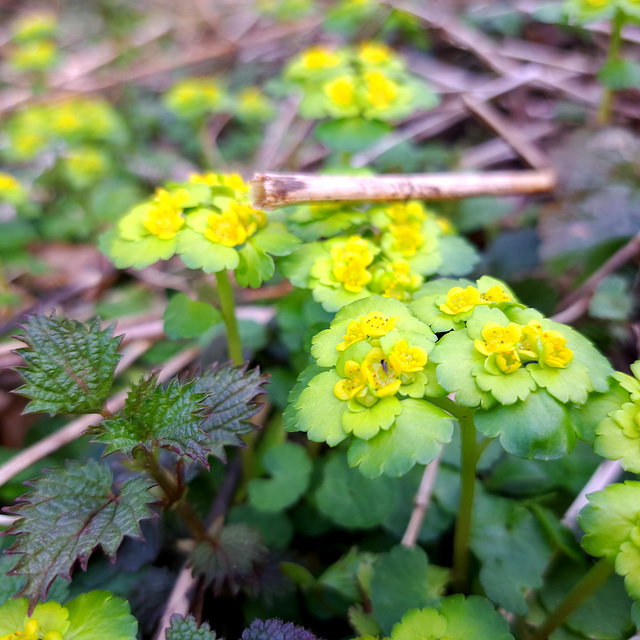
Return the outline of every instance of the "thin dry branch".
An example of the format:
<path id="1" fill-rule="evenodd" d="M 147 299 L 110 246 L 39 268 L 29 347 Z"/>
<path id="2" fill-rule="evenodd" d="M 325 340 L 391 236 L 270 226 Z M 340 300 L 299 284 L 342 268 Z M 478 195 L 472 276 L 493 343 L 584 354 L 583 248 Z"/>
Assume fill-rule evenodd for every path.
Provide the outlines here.
<path id="1" fill-rule="evenodd" d="M 430 503 L 440 463 L 441 456 L 439 456 L 426 466 L 418 491 L 414 500 L 414 508 L 406 530 L 401 542 L 402 545 L 409 547 L 415 546 L 422 526 L 423 521 Z"/>
<path id="2" fill-rule="evenodd" d="M 46 456 L 79 437 L 90 427 L 100 422 L 104 416 L 98 414 L 91 414 L 80 417 L 54 433 L 22 451 L 0 467 L 0 487 L 12 478 Z M 194 347 L 186 350 L 177 355 L 166 363 L 159 376 L 158 380 L 159 384 L 179 372 L 199 354 L 200 350 Z M 128 391 L 124 390 L 110 398 L 106 404 L 106 408 L 111 414 L 122 410 Z M 132 350 L 129 356 L 124 356 L 117 370 L 121 372 L 139 357 L 142 345 L 134 349 L 132 344 Z M 151 341 L 144 341 L 145 350 L 151 346 Z"/>
<path id="3" fill-rule="evenodd" d="M 556 174 L 549 169 L 536 171 L 445 174 L 388 175 L 372 177 L 334 176 L 314 176 L 302 174 L 256 174 L 251 182 L 254 206 L 266 210 L 293 204 L 327 201 L 401 201 L 411 199 L 434 200 L 451 200 L 484 195 L 493 196 L 550 192 L 556 186 Z"/>

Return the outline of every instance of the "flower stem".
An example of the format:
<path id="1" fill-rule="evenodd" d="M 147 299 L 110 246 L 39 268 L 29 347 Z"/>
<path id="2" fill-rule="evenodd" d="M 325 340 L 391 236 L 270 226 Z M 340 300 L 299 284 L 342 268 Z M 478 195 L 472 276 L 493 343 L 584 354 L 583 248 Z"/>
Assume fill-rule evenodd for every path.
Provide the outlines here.
<path id="1" fill-rule="evenodd" d="M 217 283 L 222 315 L 226 328 L 229 354 L 232 361 L 237 366 L 243 363 L 242 348 L 235 312 L 235 305 L 232 286 L 227 272 L 223 270 L 215 274 Z"/>
<path id="2" fill-rule="evenodd" d="M 605 62 L 605 66 L 619 59 L 622 42 L 622 30 L 626 22 L 626 14 L 618 8 L 612 20 L 612 32 L 610 38 L 608 53 Z M 605 125 L 610 123 L 614 92 L 610 87 L 603 87 L 603 94 L 600 103 L 597 116 L 597 121 L 599 125 Z"/>
<path id="3" fill-rule="evenodd" d="M 202 159 L 204 167 L 209 170 L 214 170 L 216 162 L 216 155 L 209 130 L 208 126 L 208 122 L 206 118 L 204 118 L 198 129 L 198 140 L 200 144 L 200 148 L 202 155 Z"/>
<path id="4" fill-rule="evenodd" d="M 542 625 L 537 630 L 530 640 L 542 640 L 546 638 L 568 618 L 570 614 L 574 611 L 606 581 L 613 571 L 614 567 L 606 558 L 602 558 L 588 571 L 582 579 L 567 595 L 557 608 L 553 611 Z"/>
<path id="5" fill-rule="evenodd" d="M 454 535 L 453 576 L 453 582 L 459 592 L 466 592 L 468 581 L 469 553 L 469 542 L 471 527 L 475 487 L 477 456 L 476 437 L 476 430 L 473 418 L 473 412 L 469 412 L 458 417 L 461 433 L 461 483 L 459 509 Z"/>

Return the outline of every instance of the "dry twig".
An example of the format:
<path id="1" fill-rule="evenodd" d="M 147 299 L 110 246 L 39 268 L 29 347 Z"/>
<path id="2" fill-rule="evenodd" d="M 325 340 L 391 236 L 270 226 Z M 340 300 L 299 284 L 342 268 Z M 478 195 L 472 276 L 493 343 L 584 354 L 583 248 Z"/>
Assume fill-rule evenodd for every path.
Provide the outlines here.
<path id="1" fill-rule="evenodd" d="M 426 466 L 418 491 L 414 500 L 414 508 L 406 530 L 401 542 L 402 545 L 409 547 L 415 546 L 425 516 L 430 503 L 440 463 L 441 457 L 439 456 Z"/>

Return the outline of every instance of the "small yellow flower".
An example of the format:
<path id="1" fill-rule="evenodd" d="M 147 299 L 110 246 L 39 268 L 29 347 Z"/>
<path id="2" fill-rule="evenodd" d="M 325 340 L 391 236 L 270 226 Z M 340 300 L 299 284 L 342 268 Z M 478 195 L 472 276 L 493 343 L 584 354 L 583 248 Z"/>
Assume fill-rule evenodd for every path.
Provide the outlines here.
<path id="1" fill-rule="evenodd" d="M 233 247 L 245 243 L 247 236 L 247 231 L 240 221 L 236 213 L 230 210 L 226 210 L 219 214 L 212 214 L 208 217 L 207 222 L 209 226 L 204 233 L 206 238 L 213 242 L 221 244 L 227 247 Z"/>
<path id="2" fill-rule="evenodd" d="M 152 234 L 157 236 L 161 239 L 170 239 L 176 236 L 179 229 L 183 226 L 185 221 L 181 214 L 183 206 L 190 199 L 190 194 L 185 189 L 181 189 L 172 194 L 163 189 L 157 189 L 155 197 L 143 221 L 145 228 Z"/>
<path id="3" fill-rule="evenodd" d="M 318 70 L 334 68 L 340 64 L 340 57 L 335 53 L 327 48 L 317 46 L 311 47 L 301 54 L 301 63 L 304 68 L 310 70 Z"/>
<path id="4" fill-rule="evenodd" d="M 8 173 L 0 172 L 0 193 L 6 191 L 11 191 L 16 190 L 21 188 L 20 183 L 16 180 L 17 179 Z"/>
<path id="5" fill-rule="evenodd" d="M 521 338 L 522 332 L 521 326 L 512 322 L 505 328 L 495 322 L 489 322 L 483 328 L 481 334 L 484 341 L 477 339 L 474 342 L 475 348 L 481 353 L 488 356 L 492 353 L 503 353 L 514 350 Z"/>
<path id="6" fill-rule="evenodd" d="M 504 352 L 497 352 L 495 355 L 495 362 L 497 367 L 504 373 L 509 374 L 514 372 L 521 367 L 521 362 L 517 352 L 514 348 Z"/>
<path id="7" fill-rule="evenodd" d="M 348 107 L 353 105 L 355 101 L 355 81 L 349 77 L 344 76 L 328 82 L 324 86 L 324 92 L 331 101 L 334 104 L 339 107 Z"/>
<path id="8" fill-rule="evenodd" d="M 372 275 L 367 271 L 367 267 L 373 262 L 373 255 L 369 248 L 369 243 L 364 239 L 358 236 L 353 236 L 342 246 L 334 245 L 331 250 L 331 257 L 333 261 L 333 275 L 349 292 L 359 293 L 365 285 L 371 281 Z"/>
<path id="9" fill-rule="evenodd" d="M 368 72 L 364 74 L 366 90 L 366 97 L 369 104 L 378 109 L 385 109 L 389 107 L 397 97 L 398 91 L 398 85 L 383 74 L 379 72 Z"/>
<path id="10" fill-rule="evenodd" d="M 566 346 L 566 340 L 562 334 L 556 331 L 546 331 L 541 333 L 542 349 L 540 359 L 545 365 L 555 368 L 565 368 L 573 358 L 573 351 Z"/>
<path id="11" fill-rule="evenodd" d="M 380 281 L 383 288 L 382 297 L 396 298 L 402 301 L 409 299 L 412 293 L 418 289 L 423 280 L 421 276 L 411 273 L 410 265 L 405 260 L 394 260 L 391 264 L 390 270 L 383 275 Z"/>
<path id="12" fill-rule="evenodd" d="M 369 387 L 375 396 L 379 398 L 391 396 L 396 394 L 402 383 L 401 379 L 397 375 L 387 358 L 382 349 L 377 347 L 370 350 L 364 360 L 360 368 L 366 378 Z"/>
<path id="13" fill-rule="evenodd" d="M 412 201 L 410 202 L 393 204 L 387 208 L 387 214 L 391 217 L 393 221 L 399 224 L 404 224 L 412 222 L 423 222 L 426 218 L 426 214 L 421 203 L 416 201 Z"/>
<path id="14" fill-rule="evenodd" d="M 388 333 L 393 330 L 398 319 L 398 316 L 393 316 L 388 318 L 380 312 L 371 312 L 366 316 L 360 318 L 364 333 L 369 337 L 378 338 L 385 336 Z"/>
<path id="15" fill-rule="evenodd" d="M 538 360 L 538 342 L 540 335 L 540 323 L 534 319 L 526 325 L 522 327 L 522 335 L 517 345 L 517 349 L 520 359 L 531 360 Z"/>
<path id="16" fill-rule="evenodd" d="M 23 630 L 19 630 L 14 633 L 1 636 L 0 640 L 38 640 L 41 638 L 44 640 L 63 640 L 62 634 L 58 631 L 51 631 L 43 635 L 43 633 L 38 620 L 34 618 L 28 619 L 24 625 Z"/>
<path id="17" fill-rule="evenodd" d="M 511 301 L 511 297 L 498 285 L 495 285 L 489 289 L 481 295 L 481 298 L 487 302 L 492 303 L 497 303 Z"/>
<path id="18" fill-rule="evenodd" d="M 365 64 L 378 65 L 387 62 L 393 57 L 393 53 L 389 47 L 382 43 L 374 42 L 365 42 L 360 45 L 358 49 L 358 56 Z"/>
<path id="19" fill-rule="evenodd" d="M 345 365 L 345 371 L 346 379 L 339 380 L 334 387 L 334 394 L 341 400 L 348 400 L 353 398 L 365 389 L 366 381 L 360 365 L 354 361 L 347 361 Z"/>
<path id="20" fill-rule="evenodd" d="M 404 373 L 415 373 L 423 370 L 427 362 L 427 354 L 425 350 L 419 347 L 409 347 L 407 340 L 400 340 L 393 348 L 389 354 L 388 359 L 397 375 Z"/>
<path id="21" fill-rule="evenodd" d="M 445 302 L 439 308 L 442 312 L 451 315 L 456 315 L 467 312 L 482 303 L 479 290 L 472 286 L 468 286 L 465 290 L 460 287 L 454 287 L 448 291 Z"/>
<path id="22" fill-rule="evenodd" d="M 390 225 L 389 228 L 394 238 L 396 249 L 406 257 L 410 257 L 414 255 L 424 242 L 424 238 L 421 232 L 421 227 L 419 223 L 407 223 L 405 224 Z"/>
<path id="23" fill-rule="evenodd" d="M 349 323 L 347 330 L 343 338 L 343 342 L 339 343 L 336 348 L 339 351 L 343 351 L 353 344 L 365 340 L 367 336 L 364 329 L 361 316 L 360 320 L 354 320 Z"/>

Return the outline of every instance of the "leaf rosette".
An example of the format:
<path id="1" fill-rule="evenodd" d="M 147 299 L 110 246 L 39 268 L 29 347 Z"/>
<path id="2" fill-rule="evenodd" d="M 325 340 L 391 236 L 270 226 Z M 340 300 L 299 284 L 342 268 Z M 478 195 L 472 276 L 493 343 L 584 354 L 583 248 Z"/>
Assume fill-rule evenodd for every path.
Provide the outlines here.
<path id="1" fill-rule="evenodd" d="M 577 519 L 585 534 L 581 543 L 586 552 L 597 557 L 603 557 L 614 564 L 615 572 L 624 578 L 627 591 L 632 598 L 640 600 L 640 518 L 638 507 L 640 500 L 640 482 L 627 480 L 623 483 L 612 484 L 605 489 L 588 495 L 589 504 L 582 509 Z"/>
<path id="2" fill-rule="evenodd" d="M 383 474 L 399 476 L 409 471 L 416 463 L 427 464 L 440 454 L 441 444 L 450 441 L 453 426 L 451 416 L 423 399 L 427 389 L 439 389 L 428 363 L 428 357 L 434 345 L 435 335 L 398 300 L 376 296 L 357 301 L 339 312 L 329 328 L 314 337 L 312 353 L 317 362 L 305 371 L 290 396 L 290 407 L 285 416 L 287 429 L 306 431 L 309 439 L 334 446 L 352 436 L 349 458 L 350 466 L 359 466 L 362 473 L 371 478 Z"/>
<path id="3" fill-rule="evenodd" d="M 300 243 L 282 224 L 268 219 L 264 211 L 255 209 L 249 204 L 248 187 L 238 174 L 223 175 L 210 173 L 203 175 L 193 175 L 188 183 L 173 184 L 158 190 L 152 199 L 135 207 L 120 220 L 116 231 L 108 234 L 103 238 L 103 249 L 119 268 L 133 267 L 139 269 L 161 260 L 166 260 L 178 253 L 187 267 L 202 270 L 206 273 L 216 273 L 226 269 L 235 270 L 238 283 L 242 286 L 258 287 L 263 281 L 272 277 L 275 268 L 272 256 L 285 256 Z"/>
<path id="4" fill-rule="evenodd" d="M 583 337 L 572 329 L 544 318 L 536 311 L 517 304 L 503 284 L 490 278 L 472 285 L 451 287 L 451 281 L 442 284 L 434 283 L 432 289 L 448 286 L 448 292 L 426 296 L 411 305 L 419 318 L 431 321 L 431 326 L 443 331 L 448 325 L 454 329 L 440 338 L 431 355 L 431 360 L 437 364 L 436 371 L 438 383 L 455 398 L 459 405 L 482 408 L 475 416 L 476 427 L 488 438 L 499 436 L 504 449 L 519 457 L 548 459 L 562 456 L 574 446 L 577 434 L 569 413 L 572 406 L 585 404 L 591 392 L 607 391 L 612 370 L 605 358 Z"/>
<path id="5" fill-rule="evenodd" d="M 619 407 L 610 412 L 597 426 L 595 432 L 594 449 L 599 455 L 612 460 L 619 460 L 624 470 L 640 474 L 640 381 L 638 377 L 640 373 L 640 361 L 636 361 L 631 367 L 633 377 L 620 372 L 613 373 L 613 377 L 619 385 L 619 389 L 612 388 L 612 396 L 616 389 L 624 393 L 626 402 L 621 403 Z"/>

